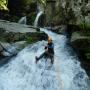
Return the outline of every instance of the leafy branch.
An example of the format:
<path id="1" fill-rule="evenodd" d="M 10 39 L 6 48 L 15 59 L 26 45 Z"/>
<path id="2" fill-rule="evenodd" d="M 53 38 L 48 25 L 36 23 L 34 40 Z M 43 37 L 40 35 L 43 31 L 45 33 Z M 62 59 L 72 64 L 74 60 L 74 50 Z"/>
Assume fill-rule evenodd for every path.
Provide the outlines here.
<path id="1" fill-rule="evenodd" d="M 0 10 L 8 10 L 7 6 L 8 2 L 8 0 L 0 0 Z"/>

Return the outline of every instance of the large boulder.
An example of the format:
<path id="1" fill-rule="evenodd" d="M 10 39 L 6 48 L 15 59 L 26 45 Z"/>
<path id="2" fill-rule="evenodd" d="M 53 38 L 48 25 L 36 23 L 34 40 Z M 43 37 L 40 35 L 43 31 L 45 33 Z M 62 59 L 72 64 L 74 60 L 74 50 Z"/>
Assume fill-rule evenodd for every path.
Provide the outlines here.
<path id="1" fill-rule="evenodd" d="M 72 46 L 77 53 L 79 58 L 80 58 L 81 65 L 86 71 L 90 78 L 90 38 L 82 38 L 78 37 L 80 38 L 75 39 L 71 42 Z"/>
<path id="2" fill-rule="evenodd" d="M 23 32 L 25 33 L 16 32 L 6 31 L 2 29 L 0 29 L 0 35 L 1 33 L 0 38 L 0 42 L 1 40 L 0 47 L 0 56 L 11 56 L 11 55 L 19 52 L 16 50 L 16 48 L 15 49 L 15 51 L 14 49 L 12 53 L 12 50 L 10 53 L 7 48 L 9 47 L 10 49 L 11 47 L 14 48 L 11 46 L 13 46 L 13 43 L 15 46 L 14 47 L 17 47 L 18 47 L 18 50 L 21 50 L 21 49 L 25 47 L 28 43 L 29 44 L 42 40 L 47 40 L 48 36 L 46 33 L 42 32 L 25 32 L 27 33 Z M 17 44 L 17 45 L 14 44 L 16 43 L 18 42 L 22 42 L 24 43 L 18 44 L 20 45 Z M 22 47 L 22 48 L 20 49 L 20 46 Z M 7 51 L 8 54 L 6 54 Z M 21 46 L 25 46 L 23 47 Z M 24 42 L 23 41 L 26 41 Z"/>
<path id="3" fill-rule="evenodd" d="M 13 32 L 5 31 L 5 30 L 1 33 L 0 37 L 0 41 L 4 42 L 2 41 L 10 43 L 12 42 L 23 41 L 28 41 L 26 40 L 30 37 L 32 40 L 32 41 L 36 42 L 34 41 L 42 40 L 46 40 L 48 36 L 46 36 L 48 35 L 43 32 L 34 32 L 36 33 L 32 32 L 21 33 L 19 32 Z"/>
<path id="4" fill-rule="evenodd" d="M 16 50 L 17 46 L 19 51 L 27 45 L 28 44 L 29 44 L 42 40 L 47 40 L 48 36 L 45 32 L 41 31 L 39 30 L 41 29 L 31 26 L 27 25 L 23 25 L 16 23 L 12 23 L 8 21 L 2 20 L 0 22 L 0 42 L 1 40 L 0 47 L 0 55 L 3 56 L 7 56 L 16 55 L 14 54 L 18 53 L 17 48 Z M 14 50 L 9 51 L 7 48 L 14 48 Z M 18 44 L 14 44 L 18 42 L 22 42 L 24 43 L 19 43 L 19 46 Z M 21 46 L 21 49 L 20 48 Z"/>
<path id="5" fill-rule="evenodd" d="M 11 56 L 9 57 L 17 55 L 17 53 L 21 50 L 27 45 L 26 41 L 18 41 L 20 42 L 12 43 L 0 42 L 0 48 L 1 46 L 0 50 L 1 54 L 0 52 L 0 58 L 7 57 Z"/>

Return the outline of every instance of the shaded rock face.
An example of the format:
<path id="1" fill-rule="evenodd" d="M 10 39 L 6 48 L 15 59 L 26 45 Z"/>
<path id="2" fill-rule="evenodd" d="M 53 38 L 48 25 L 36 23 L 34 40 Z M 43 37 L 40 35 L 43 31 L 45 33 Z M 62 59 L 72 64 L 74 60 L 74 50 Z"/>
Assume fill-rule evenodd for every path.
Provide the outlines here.
<path id="1" fill-rule="evenodd" d="M 55 10 L 56 12 L 55 8 L 56 0 L 46 0 L 46 5 L 47 3 L 45 10 L 46 19 L 45 17 L 46 20 L 45 21 L 46 23 L 45 24 L 46 26 L 50 26 L 53 21 L 54 24 L 53 19 L 55 15 Z"/>
<path id="2" fill-rule="evenodd" d="M 76 31 L 80 31 L 80 30 L 79 26 L 71 24 L 67 24 L 69 25 L 63 25 L 47 28 L 50 30 L 56 33 L 66 35 L 66 36 L 69 40 L 70 42 L 72 35 L 72 33 Z"/>
<path id="3" fill-rule="evenodd" d="M 39 27 L 44 27 L 45 23 L 45 14 L 42 14 L 39 19 L 38 24 Z"/>
<path id="4" fill-rule="evenodd" d="M 86 53 L 90 52 L 90 41 L 89 43 L 88 39 L 79 39 L 72 42 L 73 47 L 77 49 L 77 51 L 79 51 L 82 56 L 82 57 L 80 58 L 85 59 L 85 53 Z"/>
<path id="5" fill-rule="evenodd" d="M 90 78 L 90 57 L 88 58 L 86 54 L 89 53 L 90 53 L 90 41 L 89 43 L 90 37 L 88 41 L 88 39 L 78 39 L 74 41 L 70 44 L 72 44 L 72 46 L 77 53 L 79 58 L 80 58 L 81 65 L 86 71 Z"/>
<path id="6" fill-rule="evenodd" d="M 24 12 L 25 13 L 29 13 L 35 11 L 36 11 L 37 7 L 37 4 L 35 0 L 30 1 L 32 0 L 12 0 L 14 1 L 10 0 L 9 0 L 8 5 L 8 9 L 9 7 L 10 13 L 11 15 L 22 16 Z"/>
<path id="7" fill-rule="evenodd" d="M 31 23 L 33 23 L 36 16 L 37 6 L 36 0 L 12 0 L 14 1 L 10 0 L 5 0 L 8 1 L 8 6 L 7 6 L 9 10 L 8 11 L 4 10 L 0 10 L 0 19 L 2 19 L 14 22 L 18 22 L 21 17 L 26 16 L 27 16 L 28 20 L 27 18 L 27 24 L 31 25 L 29 24 L 34 25 Z"/>
<path id="8" fill-rule="evenodd" d="M 79 24 L 84 23 L 84 19 L 85 21 L 85 23 L 90 23 L 90 13 L 89 15 L 90 9 L 90 1 L 88 0 L 82 1 L 84 0 L 68 0 L 70 1 L 66 0 L 49 0 L 49 2 L 47 2 L 47 7 L 45 11 L 46 13 L 45 12 L 46 16 L 46 22 L 47 20 L 46 24 L 49 23 L 49 24 L 53 22 L 53 24 L 58 25 L 58 24 L 62 24 L 63 23 L 64 24 L 68 24 L 66 23 L 71 24 Z M 54 1 L 55 1 L 55 3 L 51 3 Z M 53 8 L 54 6 L 54 10 Z"/>
<path id="9" fill-rule="evenodd" d="M 67 38 L 71 40 L 72 34 L 72 33 L 76 31 L 80 31 L 79 27 L 76 25 L 74 25 L 70 24 L 72 25 L 67 25 L 65 30 Z"/>
<path id="10" fill-rule="evenodd" d="M 2 57 L 3 56 L 2 51 L 3 53 L 3 49 L 0 45 L 0 57 Z"/>
<path id="11" fill-rule="evenodd" d="M 66 25 L 54 26 L 52 25 L 51 27 L 47 27 L 47 29 L 59 34 L 66 34 L 66 33 L 67 26 Z"/>

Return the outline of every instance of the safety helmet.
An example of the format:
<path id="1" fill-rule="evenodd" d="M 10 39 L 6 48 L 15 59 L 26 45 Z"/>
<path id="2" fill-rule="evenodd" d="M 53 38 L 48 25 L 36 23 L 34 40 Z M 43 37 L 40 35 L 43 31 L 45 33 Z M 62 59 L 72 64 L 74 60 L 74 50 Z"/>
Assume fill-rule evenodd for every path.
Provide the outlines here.
<path id="1" fill-rule="evenodd" d="M 52 38 L 50 37 L 48 37 L 48 43 L 51 43 L 52 42 Z"/>

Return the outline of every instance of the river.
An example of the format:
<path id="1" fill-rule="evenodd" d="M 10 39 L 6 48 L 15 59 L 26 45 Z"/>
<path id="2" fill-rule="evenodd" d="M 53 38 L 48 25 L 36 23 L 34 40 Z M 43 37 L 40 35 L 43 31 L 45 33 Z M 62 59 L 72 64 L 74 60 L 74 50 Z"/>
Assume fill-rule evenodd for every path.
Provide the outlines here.
<path id="1" fill-rule="evenodd" d="M 41 59 L 36 65 L 35 60 L 35 56 L 39 56 L 43 51 L 44 53 L 44 46 L 45 46 L 47 42 L 45 41 L 39 41 L 31 45 L 29 45 L 20 52 L 19 53 L 16 57 L 12 58 L 12 60 L 7 64 L 0 68 L 0 90 L 89 90 L 89 87 L 87 81 L 88 81 L 88 77 L 85 71 L 81 68 L 79 60 L 77 56 L 70 46 L 68 45 L 67 44 L 68 41 L 65 35 L 56 34 L 52 32 L 45 29 L 41 28 L 41 31 L 45 31 L 48 35 L 52 37 L 54 44 L 55 55 L 54 58 L 54 64 L 51 66 L 50 60 L 46 61 L 45 59 Z M 50 66 L 52 67 L 49 67 Z"/>

